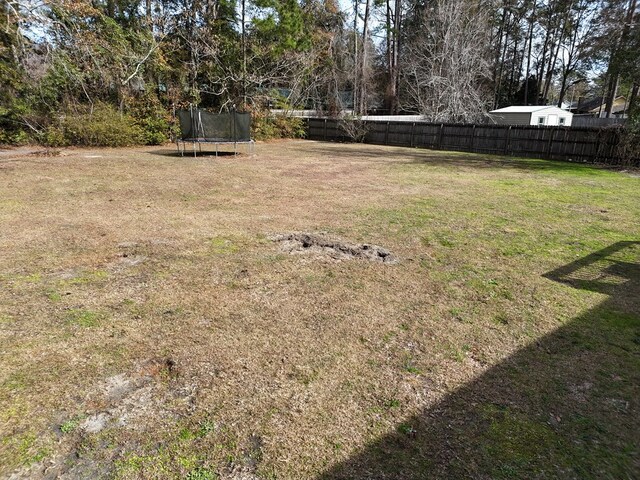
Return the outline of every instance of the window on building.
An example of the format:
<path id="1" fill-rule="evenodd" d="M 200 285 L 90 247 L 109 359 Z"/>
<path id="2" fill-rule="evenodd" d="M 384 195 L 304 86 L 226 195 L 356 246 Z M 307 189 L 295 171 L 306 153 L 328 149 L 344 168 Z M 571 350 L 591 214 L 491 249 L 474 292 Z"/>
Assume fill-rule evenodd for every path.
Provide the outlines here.
<path id="1" fill-rule="evenodd" d="M 560 117 L 559 120 L 559 125 L 565 125 L 566 121 L 566 118 L 564 117 Z"/>
<path id="2" fill-rule="evenodd" d="M 545 118 L 547 117 L 538 117 L 538 125 L 544 125 L 545 123 Z"/>

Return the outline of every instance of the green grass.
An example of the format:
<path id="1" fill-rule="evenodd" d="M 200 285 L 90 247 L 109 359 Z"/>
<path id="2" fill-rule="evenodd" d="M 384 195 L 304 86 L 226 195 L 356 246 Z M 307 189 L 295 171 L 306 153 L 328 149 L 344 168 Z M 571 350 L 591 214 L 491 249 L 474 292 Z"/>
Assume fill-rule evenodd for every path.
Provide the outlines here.
<path id="1" fill-rule="evenodd" d="M 0 443 L 0 447 L 8 448 L 12 452 L 13 456 L 12 460 L 17 464 L 26 467 L 41 461 L 51 454 L 51 447 L 46 443 L 45 439 L 40 438 L 32 431 L 28 431 L 17 435 L 11 439 Z"/>
<path id="2" fill-rule="evenodd" d="M 483 435 L 485 455 L 492 462 L 484 467 L 491 470 L 492 478 L 510 478 L 545 474 L 545 470 L 549 469 L 549 474 L 559 468 L 569 469 L 571 465 L 570 459 L 563 453 L 567 451 L 564 438 L 556 433 L 547 423 L 532 421 L 525 416 L 507 409 L 498 409 L 490 405 L 485 409 L 485 420 L 489 420 L 489 427 Z"/>
<path id="3" fill-rule="evenodd" d="M 65 316 L 65 320 L 67 324 L 79 326 L 85 328 L 89 328 L 98 326 L 100 321 L 105 317 L 102 313 L 89 310 L 85 309 L 71 309 L 66 312 Z"/>
<path id="4" fill-rule="evenodd" d="M 210 252 L 213 254 L 220 255 L 237 253 L 241 249 L 242 245 L 242 240 L 238 238 L 232 237 L 217 236 L 210 239 L 209 242 Z"/>
<path id="5" fill-rule="evenodd" d="M 47 298 L 52 302 L 58 302 L 62 300 L 62 295 L 58 292 L 54 290 L 49 289 L 46 293 Z"/>
<path id="6" fill-rule="evenodd" d="M 187 473 L 186 480 L 214 480 L 220 477 L 213 471 L 209 469 L 202 467 L 197 467 Z"/>
<path id="7" fill-rule="evenodd" d="M 60 427 L 60 431 L 64 434 L 69 434 L 75 431 L 77 428 L 79 424 L 79 420 L 77 419 L 69 419 L 61 424 Z"/>
<path id="8" fill-rule="evenodd" d="M 104 270 L 92 270 L 88 271 L 81 271 L 75 276 L 69 279 L 61 280 L 59 282 L 61 286 L 78 285 L 84 285 L 93 283 L 103 281 L 108 278 L 108 272 Z"/>

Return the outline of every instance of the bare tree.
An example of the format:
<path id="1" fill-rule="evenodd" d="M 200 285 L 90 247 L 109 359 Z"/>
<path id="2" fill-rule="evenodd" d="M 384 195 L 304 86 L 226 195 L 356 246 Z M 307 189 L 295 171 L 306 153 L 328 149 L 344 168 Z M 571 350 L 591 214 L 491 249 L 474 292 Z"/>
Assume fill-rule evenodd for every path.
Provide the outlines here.
<path id="1" fill-rule="evenodd" d="M 415 35 L 409 39 L 402 52 L 405 58 L 402 62 L 404 66 L 401 78 L 403 107 L 419 112 L 431 121 L 472 121 L 481 117 L 486 108 L 486 96 L 482 86 L 484 80 L 489 78 L 490 72 L 487 47 L 489 43 L 488 13 L 481 3 L 476 1 L 454 0 L 445 1 L 439 0 L 421 14 L 419 28 L 415 28 Z"/>

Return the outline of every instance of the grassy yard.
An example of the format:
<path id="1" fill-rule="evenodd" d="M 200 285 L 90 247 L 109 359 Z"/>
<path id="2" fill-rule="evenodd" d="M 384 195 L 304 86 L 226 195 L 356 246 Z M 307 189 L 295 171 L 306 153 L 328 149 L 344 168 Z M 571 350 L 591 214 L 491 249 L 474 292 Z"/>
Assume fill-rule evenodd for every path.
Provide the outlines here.
<path id="1" fill-rule="evenodd" d="M 0 477 L 41 478 L 329 479 L 334 478 L 626 479 L 640 477 L 640 177 L 574 164 L 400 148 L 296 141 L 257 145 L 255 155 L 179 158 L 166 149 L 69 150 L 59 155 L 0 156 Z M 320 249 L 290 255 L 272 235 L 306 231 L 352 244 L 367 243 L 383 247 L 398 258 L 397 264 L 335 257 Z"/>

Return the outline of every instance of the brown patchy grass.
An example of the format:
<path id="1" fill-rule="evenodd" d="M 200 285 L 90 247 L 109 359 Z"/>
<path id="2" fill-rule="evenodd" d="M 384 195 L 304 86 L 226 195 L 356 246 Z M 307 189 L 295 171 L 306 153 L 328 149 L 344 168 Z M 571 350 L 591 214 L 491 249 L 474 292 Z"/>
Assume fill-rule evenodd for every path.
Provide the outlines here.
<path id="1" fill-rule="evenodd" d="M 387 147 L 296 141 L 259 145 L 254 156 L 183 159 L 164 149 L 68 150 L 61 156 L 6 156 L 0 160 L 0 476 L 92 478 L 466 478 L 631 478 L 638 473 L 638 374 L 639 369 L 638 250 L 634 243 L 625 252 L 626 271 L 609 273 L 627 287 L 624 294 L 562 283 L 542 275 L 615 243 L 640 239 L 640 178 L 587 166 Z M 268 236 L 288 232 L 326 232 L 347 242 L 381 244 L 401 260 L 397 265 L 282 253 Z M 560 332 L 571 332 L 572 344 L 560 357 L 546 359 Z M 445 412 L 456 409 L 453 427 Z"/>

